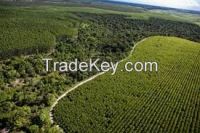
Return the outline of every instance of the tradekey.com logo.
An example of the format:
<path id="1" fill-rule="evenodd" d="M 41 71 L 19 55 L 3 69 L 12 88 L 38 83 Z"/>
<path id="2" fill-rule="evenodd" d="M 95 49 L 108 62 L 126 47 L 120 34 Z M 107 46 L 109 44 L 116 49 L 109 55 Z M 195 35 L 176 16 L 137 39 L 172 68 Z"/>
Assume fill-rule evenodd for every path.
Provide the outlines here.
<path id="1" fill-rule="evenodd" d="M 88 71 L 93 72 L 91 71 L 106 72 L 111 71 L 113 76 L 116 72 L 120 62 L 114 62 L 116 63 L 111 62 L 107 62 L 105 61 L 101 62 L 100 59 L 96 59 L 96 60 L 91 59 L 87 62 L 79 62 L 78 59 L 74 59 L 76 60 L 69 62 L 61 61 L 63 62 L 54 61 L 50 58 L 46 58 L 42 60 L 45 62 L 45 69 L 47 72 L 50 71 L 69 72 L 69 71 L 74 72 L 80 71 L 84 72 Z M 130 72 L 134 71 L 139 72 L 143 72 L 141 71 L 148 72 L 146 71 L 153 72 L 157 72 L 158 70 L 158 63 L 156 62 L 134 62 L 136 63 L 130 62 L 126 62 L 124 65 L 124 70 L 123 69 L 120 71 L 125 71 Z"/>

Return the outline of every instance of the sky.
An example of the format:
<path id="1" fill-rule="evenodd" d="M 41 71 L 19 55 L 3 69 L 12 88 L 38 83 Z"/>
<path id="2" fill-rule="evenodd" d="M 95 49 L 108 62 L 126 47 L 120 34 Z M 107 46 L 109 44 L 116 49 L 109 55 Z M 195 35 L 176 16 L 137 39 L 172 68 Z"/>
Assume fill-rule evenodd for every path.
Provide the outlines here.
<path id="1" fill-rule="evenodd" d="M 158 6 L 169 7 L 183 9 L 196 10 L 200 11 L 200 0 L 112 0 L 115 1 L 120 1 L 125 2 L 136 3 L 145 4 Z"/>

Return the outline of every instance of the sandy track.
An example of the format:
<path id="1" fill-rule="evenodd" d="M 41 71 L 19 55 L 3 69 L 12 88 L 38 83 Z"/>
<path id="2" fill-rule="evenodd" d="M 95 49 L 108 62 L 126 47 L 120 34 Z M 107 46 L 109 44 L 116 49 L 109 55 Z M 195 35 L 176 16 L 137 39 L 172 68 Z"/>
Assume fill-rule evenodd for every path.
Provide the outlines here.
<path id="1" fill-rule="evenodd" d="M 66 92 L 57 98 L 55 102 L 54 102 L 50 108 L 50 110 L 49 114 L 52 125 L 54 122 L 53 118 L 53 114 L 52 112 L 54 108 L 63 97 L 64 97 L 69 93 L 76 89 L 80 86 L 90 81 L 91 81 L 96 78 L 100 76 L 101 75 L 105 74 L 107 72 L 101 72 L 87 79 L 80 82 L 71 88 L 66 91 Z M 138 45 L 147 39 L 146 37 L 145 39 L 144 39 L 139 42 L 135 44 L 130 53 L 128 57 L 118 62 L 120 63 L 122 62 L 131 56 L 135 49 L 137 45 Z M 58 127 L 60 126 L 58 125 L 57 125 Z"/>

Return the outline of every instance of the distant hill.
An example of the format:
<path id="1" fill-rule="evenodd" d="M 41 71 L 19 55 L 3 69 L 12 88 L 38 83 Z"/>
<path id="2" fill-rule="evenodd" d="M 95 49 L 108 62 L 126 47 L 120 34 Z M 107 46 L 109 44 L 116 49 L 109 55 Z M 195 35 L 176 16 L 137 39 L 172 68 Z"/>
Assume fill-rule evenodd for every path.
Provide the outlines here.
<path id="1" fill-rule="evenodd" d="M 115 4 L 127 5 L 136 7 L 140 7 L 150 10 L 156 9 L 165 10 L 172 10 L 186 13 L 199 14 L 200 14 L 200 11 L 187 10 L 183 9 L 179 9 L 173 8 L 163 7 L 150 5 L 140 4 L 134 3 L 122 2 L 116 1 L 106 0 L 102 0 L 103 2 Z"/>
<path id="2" fill-rule="evenodd" d="M 14 2 L 36 2 L 34 1 L 41 2 L 45 2 L 43 1 L 48 2 L 89 2 L 100 1 L 104 1 L 102 0 L 0 0 L 1 1 Z"/>
<path id="3" fill-rule="evenodd" d="M 44 3 L 42 2 L 49 3 L 47 2 L 51 3 L 55 3 L 57 2 L 62 3 L 63 2 L 67 3 L 65 2 L 74 3 L 78 3 L 89 4 L 93 3 L 93 4 L 97 2 L 98 3 L 100 2 L 106 4 L 121 5 L 125 5 L 130 6 L 143 8 L 149 10 L 157 9 L 162 10 L 171 10 L 180 12 L 189 13 L 196 14 L 200 14 L 200 11 L 187 10 L 181 9 L 172 8 L 164 7 L 150 5 L 140 4 L 135 3 L 121 2 L 117 1 L 105 0 L 0 0 L 1 3 L 1 1 L 8 2 L 37 2 L 37 3 L 39 2 Z"/>
<path id="4" fill-rule="evenodd" d="M 0 1 L 11 2 L 31 2 L 36 0 L 0 0 Z"/>

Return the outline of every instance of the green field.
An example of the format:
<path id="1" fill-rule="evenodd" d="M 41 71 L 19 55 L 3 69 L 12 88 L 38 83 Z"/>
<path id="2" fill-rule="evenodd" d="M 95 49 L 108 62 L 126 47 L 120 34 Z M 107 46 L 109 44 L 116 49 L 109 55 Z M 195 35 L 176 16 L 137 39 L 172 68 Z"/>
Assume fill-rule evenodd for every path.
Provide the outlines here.
<path id="1" fill-rule="evenodd" d="M 70 93 L 58 103 L 54 110 L 54 116 L 56 123 L 60 125 L 66 132 L 94 132 L 98 131 L 103 132 L 161 132 L 168 133 L 175 132 L 186 133 L 188 132 L 199 133 L 200 129 L 200 104 L 199 106 L 200 90 L 200 44 L 186 40 L 173 37 L 151 37 L 138 45 L 132 55 L 122 62 L 117 72 L 113 77 L 110 72 L 103 75 L 94 80 L 83 85 Z M 121 71 L 126 61 L 130 61 L 134 62 L 141 61 L 157 61 L 159 65 L 158 72 L 123 72 Z"/>

